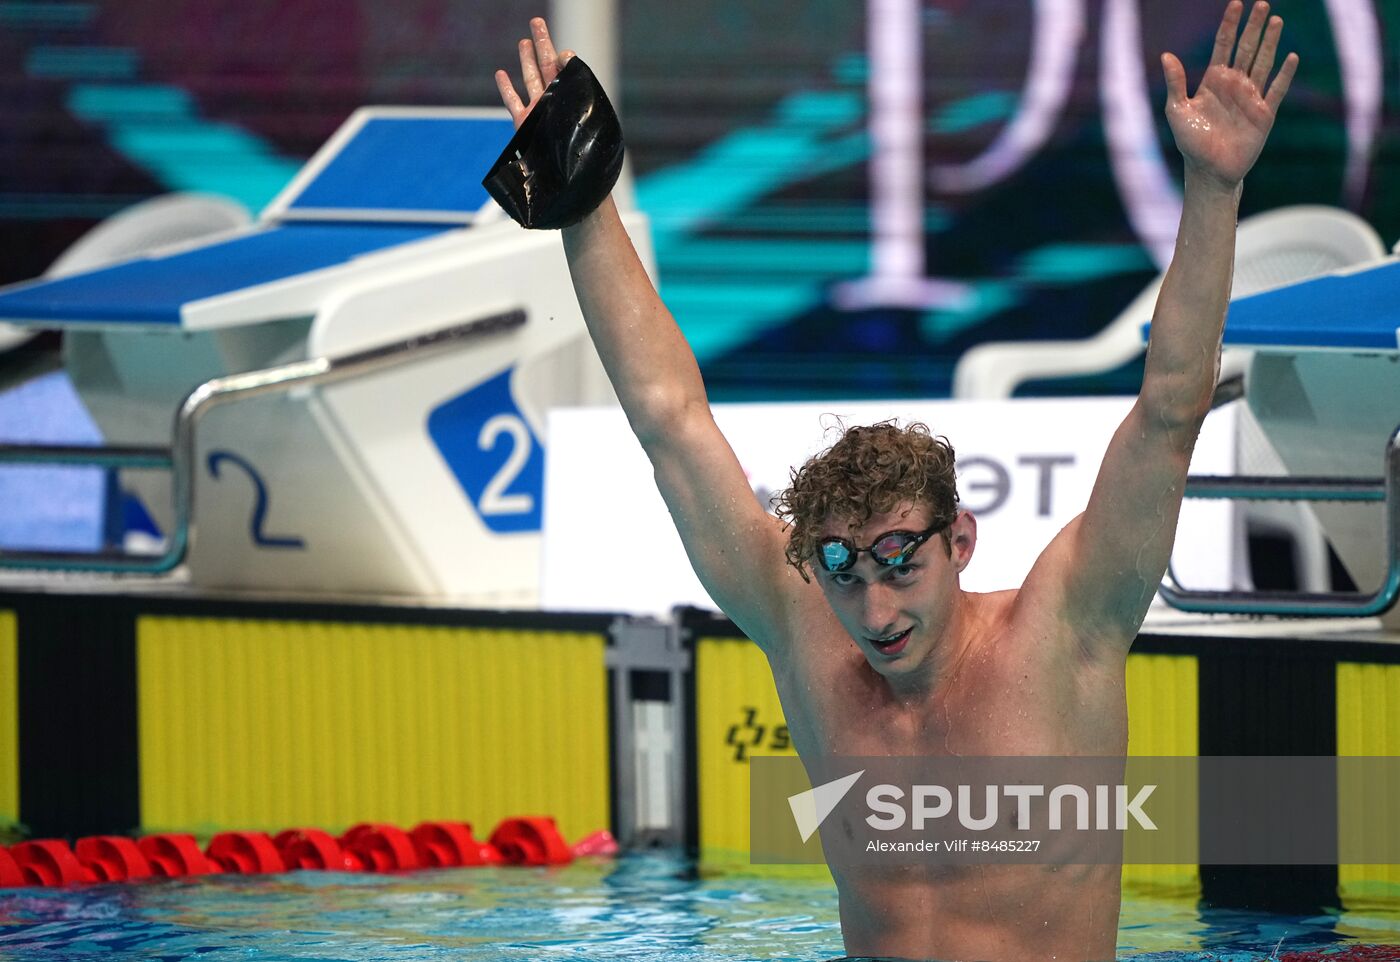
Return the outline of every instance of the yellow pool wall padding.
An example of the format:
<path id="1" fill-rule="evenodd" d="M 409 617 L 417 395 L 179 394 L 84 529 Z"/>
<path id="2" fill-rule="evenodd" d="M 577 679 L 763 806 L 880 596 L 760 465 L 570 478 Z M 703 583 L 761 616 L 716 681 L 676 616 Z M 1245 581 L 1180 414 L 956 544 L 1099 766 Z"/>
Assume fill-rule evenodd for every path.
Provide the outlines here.
<path id="1" fill-rule="evenodd" d="M 337 832 L 359 821 L 382 821 L 408 828 L 423 820 L 467 820 L 483 839 L 503 817 L 552 814 L 568 842 L 609 825 L 610 780 L 604 635 L 575 632 L 360 623 L 148 616 L 137 619 L 138 713 L 142 820 L 145 831 L 275 830 L 310 825 Z"/>
<path id="2" fill-rule="evenodd" d="M 19 820 L 18 670 L 18 627 L 16 614 L 9 610 L 0 610 L 0 830 L 17 825 Z"/>
<path id="3" fill-rule="evenodd" d="M 1199 756 L 1199 662 L 1192 655 L 1129 654 L 1126 666 L 1126 683 L 1130 757 Z M 1200 873 L 1198 864 L 1124 864 L 1123 875 L 1124 887 L 1174 898 L 1194 900 L 1200 897 Z M 1195 799 L 1178 799 L 1179 804 L 1195 806 Z"/>
<path id="4" fill-rule="evenodd" d="M 709 866 L 770 876 L 831 879 L 829 869 L 824 865 L 750 865 L 750 780 L 748 763 L 736 759 L 736 747 L 729 744 L 729 731 L 734 727 L 746 755 L 796 755 L 789 742 L 783 749 L 780 728 L 786 724 L 767 658 L 755 644 L 743 638 L 701 638 L 695 643 L 696 713 L 696 743 L 699 814 L 699 845 L 702 861 Z M 763 726 L 763 737 L 750 746 L 757 732 L 756 726 Z M 748 724 L 748 709 L 753 709 L 752 725 Z"/>
<path id="5" fill-rule="evenodd" d="M 1400 756 L 1400 665 L 1338 661 L 1336 668 L 1337 757 Z M 1340 864 L 1338 868 L 1339 891 L 1344 905 L 1353 909 L 1369 899 L 1388 897 L 1393 903 L 1400 885 L 1400 864 Z M 1392 834 L 1400 833 L 1400 826 L 1391 818 L 1379 826 L 1369 819 L 1365 825 L 1347 817 L 1350 794 L 1364 790 L 1373 800 L 1376 791 L 1391 794 L 1383 806 L 1392 812 L 1400 811 L 1400 797 L 1392 786 L 1371 782 L 1364 786 L 1350 785 L 1342 779 L 1338 786 L 1339 831 L 1344 845 L 1350 831 L 1364 831 L 1368 836 L 1352 841 L 1380 843 L 1374 834 L 1380 830 L 1392 833 L 1385 848 L 1393 849 L 1397 843 Z"/>
<path id="6" fill-rule="evenodd" d="M 718 866 L 749 863 L 750 780 L 747 762 L 739 760 L 728 740 L 730 729 L 740 725 L 751 739 L 758 724 L 765 729 L 762 745 L 754 747 L 754 754 L 796 754 L 790 746 L 780 751 L 773 747 L 774 733 L 785 721 L 766 656 L 746 638 L 698 638 L 695 647 L 696 692 L 695 696 L 700 852 L 705 863 Z M 1188 756 L 1198 754 L 1198 662 L 1194 656 L 1158 655 L 1129 655 L 1126 673 L 1129 712 L 1130 754 Z M 1200 878 L 1197 865 L 1125 865 L 1124 884 L 1166 898 L 1199 898 Z M 757 871 L 804 875 L 830 875 L 825 866 L 752 866 Z M 747 724 L 750 708 L 755 724 Z"/>

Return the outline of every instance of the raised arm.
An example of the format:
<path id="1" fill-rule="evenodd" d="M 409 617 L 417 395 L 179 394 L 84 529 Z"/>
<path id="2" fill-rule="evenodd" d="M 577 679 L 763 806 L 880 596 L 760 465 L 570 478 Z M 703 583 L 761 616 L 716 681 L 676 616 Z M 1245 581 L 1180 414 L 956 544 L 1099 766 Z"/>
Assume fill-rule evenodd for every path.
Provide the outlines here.
<path id="1" fill-rule="evenodd" d="M 626 233 L 611 197 L 562 235 L 574 288 L 591 336 L 631 426 L 653 464 L 658 487 L 667 504 L 694 569 L 710 595 L 749 636 L 770 651 L 782 636 L 787 616 L 804 588 L 785 563 L 781 528 L 758 503 L 733 452 L 713 420 L 695 356 L 653 286 Z M 519 51 L 528 104 L 518 95 L 505 71 L 495 73 L 502 98 L 518 126 L 572 53 L 556 53 L 543 19 L 531 20 L 531 39 L 520 41 Z"/>
<path id="2" fill-rule="evenodd" d="M 1031 578 L 1062 593 L 1058 605 L 1090 651 L 1125 652 L 1135 636 L 1168 563 L 1193 446 L 1209 408 L 1218 373 L 1222 331 L 1231 288 L 1238 204 L 1244 177 L 1258 158 L 1298 64 L 1297 55 L 1289 54 L 1270 84 L 1283 23 L 1262 0 L 1255 4 L 1241 32 L 1242 2 L 1234 0 L 1228 4 L 1216 38 L 1211 61 L 1194 96 L 1188 97 L 1185 70 L 1170 52 L 1161 57 L 1168 90 L 1166 116 L 1185 162 L 1184 206 L 1176 246 L 1153 316 L 1142 387 L 1137 401 L 1111 441 L 1085 512 L 1052 542 Z"/>

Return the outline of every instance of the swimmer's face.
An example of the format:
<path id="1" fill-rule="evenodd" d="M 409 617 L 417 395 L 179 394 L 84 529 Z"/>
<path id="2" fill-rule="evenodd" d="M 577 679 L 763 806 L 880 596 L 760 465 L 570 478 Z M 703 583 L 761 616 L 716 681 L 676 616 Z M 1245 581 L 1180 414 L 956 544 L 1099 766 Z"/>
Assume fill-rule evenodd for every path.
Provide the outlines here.
<path id="1" fill-rule="evenodd" d="M 953 546 L 951 555 L 940 533 L 928 539 L 902 565 L 880 566 L 868 553 L 861 553 L 855 565 L 843 572 L 829 572 L 814 564 L 815 574 L 834 613 L 877 672 L 888 676 L 905 675 L 917 670 L 945 630 L 958 592 L 958 574 L 970 559 L 975 539 L 975 523 L 964 511 L 953 524 Z M 820 530 L 820 538 L 839 537 L 852 541 L 857 548 L 865 548 L 887 532 L 898 530 L 921 532 L 930 525 L 932 513 L 928 506 L 907 504 L 891 512 L 876 515 L 856 528 L 843 519 L 828 518 Z"/>

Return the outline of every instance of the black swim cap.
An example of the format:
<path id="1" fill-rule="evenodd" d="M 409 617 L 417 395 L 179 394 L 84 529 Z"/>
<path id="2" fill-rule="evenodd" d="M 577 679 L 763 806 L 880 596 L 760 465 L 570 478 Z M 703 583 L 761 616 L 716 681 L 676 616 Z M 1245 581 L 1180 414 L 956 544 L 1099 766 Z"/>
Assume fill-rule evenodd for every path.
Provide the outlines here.
<path id="1" fill-rule="evenodd" d="M 619 120 L 595 75 L 576 55 L 568 62 L 542 94 L 484 180 L 482 185 L 509 215 L 526 228 L 559 229 L 576 223 L 599 206 L 610 192 L 621 171 L 624 148 Z"/>

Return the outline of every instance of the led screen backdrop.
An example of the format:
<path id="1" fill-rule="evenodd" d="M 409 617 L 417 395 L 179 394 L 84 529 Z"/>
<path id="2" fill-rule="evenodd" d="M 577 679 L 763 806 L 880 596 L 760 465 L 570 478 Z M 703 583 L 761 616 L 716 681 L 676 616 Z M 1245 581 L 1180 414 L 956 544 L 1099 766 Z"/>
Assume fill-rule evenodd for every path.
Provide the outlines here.
<path id="1" fill-rule="evenodd" d="M 971 0 L 834 2 L 619 0 L 620 90 L 640 202 L 653 217 L 664 294 L 695 345 L 716 400 L 944 394 L 958 354 L 980 340 L 1091 334 L 1114 316 L 1157 271 L 1174 229 L 1180 165 L 1162 119 L 1158 52 L 1172 48 L 1199 75 L 1221 10 L 1216 0 Z M 385 3 L 314 0 L 87 3 L 2 1 L 0 5 L 0 281 L 34 276 L 94 222 L 141 198 L 174 189 L 214 190 L 261 206 L 355 106 L 368 103 L 493 104 L 491 69 L 506 62 L 527 17 L 543 3 L 431 0 Z M 1389 243 L 1400 237 L 1400 189 L 1394 179 L 1398 1 L 1293 0 L 1275 5 L 1304 64 L 1271 143 L 1244 196 L 1243 214 L 1298 202 L 1347 206 L 1369 219 Z M 1053 390 L 1129 391 L 1135 370 Z"/>

